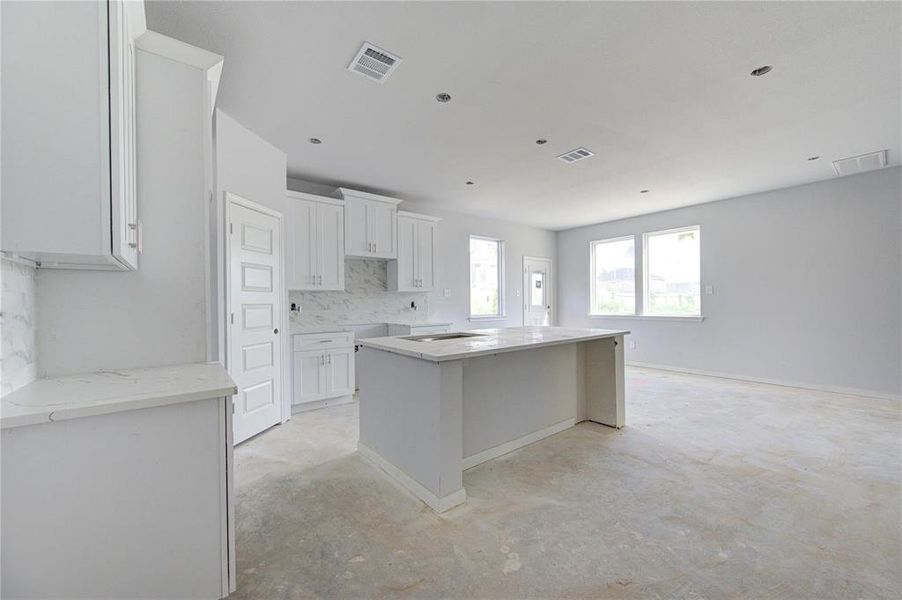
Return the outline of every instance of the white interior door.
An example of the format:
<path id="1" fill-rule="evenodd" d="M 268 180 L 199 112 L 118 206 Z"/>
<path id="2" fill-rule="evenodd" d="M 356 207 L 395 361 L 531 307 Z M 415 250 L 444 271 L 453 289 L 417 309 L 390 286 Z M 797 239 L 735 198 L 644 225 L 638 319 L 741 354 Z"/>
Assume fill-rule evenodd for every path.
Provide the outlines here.
<path id="1" fill-rule="evenodd" d="M 234 440 L 236 444 L 280 422 L 282 414 L 281 389 L 281 327 L 283 284 L 281 280 L 281 218 L 275 213 L 229 194 L 228 215 L 229 230 L 228 369 L 238 388 L 238 394 L 234 398 Z"/>
<path id="2" fill-rule="evenodd" d="M 523 299 L 524 303 L 523 322 L 524 326 L 547 326 L 552 324 L 551 314 L 552 308 L 552 264 L 551 259 L 527 257 L 523 257 L 523 264 L 524 279 L 523 284 Z"/>

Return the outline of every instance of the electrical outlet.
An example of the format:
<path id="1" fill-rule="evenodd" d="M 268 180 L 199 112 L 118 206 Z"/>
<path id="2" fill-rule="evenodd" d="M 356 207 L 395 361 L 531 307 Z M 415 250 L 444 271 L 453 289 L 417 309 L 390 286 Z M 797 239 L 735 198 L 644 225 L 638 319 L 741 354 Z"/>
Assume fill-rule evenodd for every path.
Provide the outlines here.
<path id="1" fill-rule="evenodd" d="M 706 295 L 713 295 L 714 293 L 714 286 L 712 285 L 706 285 L 705 287 L 705 291 Z"/>
<path id="2" fill-rule="evenodd" d="M 637 345 L 637 342 L 634 340 L 629 340 L 628 343 L 629 348 L 632 349 L 636 349 Z"/>
<path id="3" fill-rule="evenodd" d="M 451 289 L 449 288 L 444 288 L 443 291 L 443 296 L 446 297 L 446 298 L 451 296 Z"/>

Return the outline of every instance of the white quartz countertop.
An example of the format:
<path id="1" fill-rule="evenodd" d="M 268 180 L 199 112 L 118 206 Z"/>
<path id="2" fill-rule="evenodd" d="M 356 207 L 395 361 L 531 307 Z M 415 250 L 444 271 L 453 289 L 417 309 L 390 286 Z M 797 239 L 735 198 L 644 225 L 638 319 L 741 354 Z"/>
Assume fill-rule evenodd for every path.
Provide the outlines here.
<path id="1" fill-rule="evenodd" d="M 429 321 L 389 321 L 385 323 L 388 325 L 394 325 L 414 327 L 449 326 L 453 324 L 451 322 Z"/>
<path id="2" fill-rule="evenodd" d="M 471 337 L 425 341 L 408 340 L 401 337 L 389 337 L 369 338 L 358 341 L 363 346 L 431 361 L 438 362 L 551 346 L 621 336 L 628 334 L 627 330 L 585 329 L 554 327 L 513 327 L 469 330 L 465 333 L 474 333 L 479 335 Z"/>
<path id="3" fill-rule="evenodd" d="M 289 329 L 290 335 L 305 334 L 351 332 L 353 330 L 344 325 L 332 325 L 310 326 L 297 325 L 292 324 Z"/>
<path id="4" fill-rule="evenodd" d="M 193 363 L 156 368 L 112 370 L 58 377 L 40 379 L 0 399 L 0 428 L 3 429 L 175 404 L 217 397 L 231 396 L 237 392 L 236 385 L 220 363 Z"/>

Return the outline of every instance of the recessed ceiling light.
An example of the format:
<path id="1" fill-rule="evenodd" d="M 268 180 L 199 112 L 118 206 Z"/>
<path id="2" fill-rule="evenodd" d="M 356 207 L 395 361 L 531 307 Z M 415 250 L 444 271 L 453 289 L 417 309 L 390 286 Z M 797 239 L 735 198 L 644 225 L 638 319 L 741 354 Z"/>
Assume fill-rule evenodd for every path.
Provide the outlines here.
<path id="1" fill-rule="evenodd" d="M 440 93 L 436 95 L 436 100 L 441 103 L 446 103 L 450 101 L 451 99 L 451 95 L 447 93 Z"/>
<path id="2" fill-rule="evenodd" d="M 645 194 L 649 192 L 651 190 L 645 189 L 639 191 L 640 194 Z"/>
<path id="3" fill-rule="evenodd" d="M 319 138 L 311 137 L 308 141 L 312 144 L 321 144 L 322 142 Z"/>
<path id="4" fill-rule="evenodd" d="M 757 77 L 762 76 L 768 73 L 772 70 L 772 66 L 767 65 L 754 69 L 749 75 Z"/>
<path id="5" fill-rule="evenodd" d="M 469 180 L 465 182 L 467 186 L 468 185 L 474 185 L 474 181 L 471 181 Z"/>
<path id="6" fill-rule="evenodd" d="M 807 158 L 808 161 L 814 161 L 819 159 L 821 157 L 819 156 L 812 156 Z"/>
<path id="7" fill-rule="evenodd" d="M 547 143 L 547 140 L 545 139 L 537 139 L 535 143 L 539 145 L 543 145 Z"/>

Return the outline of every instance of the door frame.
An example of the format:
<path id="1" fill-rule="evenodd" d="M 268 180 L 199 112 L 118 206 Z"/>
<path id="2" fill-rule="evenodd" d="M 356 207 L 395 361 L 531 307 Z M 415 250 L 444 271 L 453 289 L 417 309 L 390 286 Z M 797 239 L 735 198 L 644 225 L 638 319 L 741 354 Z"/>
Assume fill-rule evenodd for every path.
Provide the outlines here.
<path id="1" fill-rule="evenodd" d="M 282 213 L 228 191 L 223 192 L 224 205 L 222 226 L 224 253 L 224 284 L 222 289 L 224 298 L 224 312 L 220 321 L 223 334 L 223 364 L 228 372 L 229 368 L 231 336 L 229 319 L 232 312 L 231 282 L 231 247 L 229 229 L 232 213 L 231 208 L 233 204 L 276 218 L 279 222 L 280 234 L 280 286 L 276 294 L 277 308 L 275 312 L 276 326 L 283 335 L 279 338 L 282 368 L 279 377 L 281 405 L 280 423 L 284 423 L 290 418 L 291 394 L 286 392 L 285 378 L 286 368 L 291 367 L 286 362 L 286 339 L 290 340 L 290 335 L 283 325 L 284 302 L 286 293 L 285 268 L 285 238 L 284 218 Z"/>
<path id="2" fill-rule="evenodd" d="M 521 263 L 521 271 L 523 287 L 522 298 L 522 314 L 521 323 L 526 326 L 527 313 L 528 307 L 528 300 L 527 296 L 528 288 L 526 281 L 527 270 L 526 263 L 531 260 L 540 261 L 545 261 L 549 264 L 548 273 L 548 277 L 551 281 L 552 285 L 546 287 L 546 299 L 551 308 L 549 311 L 549 322 L 548 326 L 554 326 L 556 321 L 555 316 L 557 307 L 556 302 L 553 267 L 553 259 L 549 257 L 523 255 Z"/>

